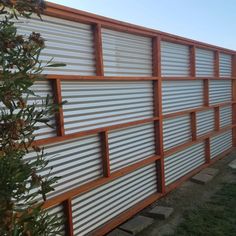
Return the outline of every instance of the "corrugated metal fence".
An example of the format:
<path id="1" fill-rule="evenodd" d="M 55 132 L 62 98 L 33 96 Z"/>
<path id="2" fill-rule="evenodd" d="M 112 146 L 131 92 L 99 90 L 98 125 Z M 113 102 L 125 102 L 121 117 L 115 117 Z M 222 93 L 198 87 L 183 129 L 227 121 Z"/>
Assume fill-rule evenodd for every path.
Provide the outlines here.
<path id="1" fill-rule="evenodd" d="M 50 160 L 49 168 L 53 166 L 52 174 L 61 178 L 55 186 L 55 192 L 49 195 L 44 207 L 49 208 L 50 212 L 66 218 L 66 224 L 60 229 L 67 235 L 103 235 L 143 208 L 159 198 L 190 176 L 227 153 L 235 146 L 235 103 L 236 99 L 235 84 L 236 75 L 235 68 L 235 52 L 142 28 L 118 22 L 48 3 L 48 7 L 42 21 L 36 18 L 19 21 L 18 32 L 27 34 L 33 31 L 40 32 L 46 39 L 47 46 L 40 58 L 45 61 L 53 57 L 55 62 L 65 62 L 67 67 L 47 69 L 47 80 L 37 82 L 34 88 L 36 93 L 44 96 L 48 93 L 55 97 L 57 102 L 68 101 L 56 116 L 51 118 L 51 124 L 57 123 L 55 130 L 43 126 L 37 133 L 37 143 L 44 146 Z M 36 158 L 30 152 L 27 159 Z"/>

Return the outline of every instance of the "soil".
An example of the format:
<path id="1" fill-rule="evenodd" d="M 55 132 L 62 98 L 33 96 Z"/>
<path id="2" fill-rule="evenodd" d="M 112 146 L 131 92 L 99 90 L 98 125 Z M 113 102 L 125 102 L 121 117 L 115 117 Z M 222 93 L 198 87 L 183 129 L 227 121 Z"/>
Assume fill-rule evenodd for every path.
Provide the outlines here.
<path id="1" fill-rule="evenodd" d="M 228 164 L 236 158 L 236 151 L 223 158 L 212 165 L 211 164 L 211 168 L 219 169 L 219 172 L 215 178 L 205 185 L 201 185 L 196 183 L 191 182 L 190 180 L 184 183 L 178 188 L 170 193 L 164 198 L 159 200 L 153 204 L 149 207 L 143 210 L 144 211 L 140 214 L 144 214 L 152 208 L 157 205 L 170 207 L 174 208 L 174 213 L 166 220 L 155 220 L 154 224 L 144 230 L 137 235 L 140 236 L 156 236 L 173 235 L 177 227 L 184 219 L 184 215 L 186 211 L 190 212 L 201 207 L 205 203 L 210 200 L 211 197 L 224 186 L 225 183 L 236 183 L 236 170 L 231 169 Z"/>

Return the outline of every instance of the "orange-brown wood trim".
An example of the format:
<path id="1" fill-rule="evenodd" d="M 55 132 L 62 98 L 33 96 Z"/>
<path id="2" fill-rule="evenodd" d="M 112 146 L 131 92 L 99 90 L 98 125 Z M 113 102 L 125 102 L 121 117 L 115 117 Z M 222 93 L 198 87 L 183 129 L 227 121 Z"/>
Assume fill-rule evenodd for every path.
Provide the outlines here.
<path id="1" fill-rule="evenodd" d="M 196 79 L 196 57 L 195 53 L 196 49 L 195 51 L 195 46 L 193 45 L 191 46 L 190 47 L 190 76 Z"/>
<path id="2" fill-rule="evenodd" d="M 66 219 L 65 226 L 65 230 L 67 234 L 65 235 L 72 236 L 74 235 L 73 230 L 73 225 L 72 212 L 72 208 L 71 199 L 68 199 L 64 201 L 63 204 L 65 215 L 65 221 Z"/>
<path id="3" fill-rule="evenodd" d="M 155 149 L 156 155 L 157 155 L 161 156 L 160 160 L 158 160 L 156 164 L 157 170 L 158 186 L 158 190 L 162 193 L 166 192 L 165 191 L 165 180 L 164 165 L 164 161 L 163 142 L 163 133 L 162 114 L 162 110 L 161 85 L 161 80 L 157 81 L 154 81 L 153 87 L 154 89 L 154 113 L 155 115 L 159 115 L 159 120 L 154 122 L 155 134 Z"/>
<path id="4" fill-rule="evenodd" d="M 206 163 L 202 165 L 190 172 L 173 183 L 172 183 L 166 187 L 166 192 L 167 194 L 172 191 L 178 187 L 184 182 L 199 172 L 205 168 L 209 167 L 210 166 L 220 159 L 221 159 L 234 150 L 234 148 L 229 148 L 231 149 L 227 150 L 218 156 L 213 159 L 211 159 L 210 163 Z"/>
<path id="5" fill-rule="evenodd" d="M 198 107 L 200 108 L 191 109 L 183 111 L 171 113 L 163 115 L 163 117 L 164 119 L 176 117 L 178 116 L 190 114 L 190 113 L 195 112 L 203 111 L 213 109 L 216 107 L 223 107 L 232 105 L 233 102 L 223 102 L 225 103 L 221 103 L 208 106 Z"/>
<path id="6" fill-rule="evenodd" d="M 161 77 L 161 79 L 165 81 L 168 80 L 176 81 L 183 80 L 212 80 L 219 79 L 218 77 L 191 77 L 193 76 L 185 77 L 163 77 L 165 76 Z M 235 80 L 236 78 L 236 77 L 220 77 L 220 79 L 224 80 Z"/>
<path id="7" fill-rule="evenodd" d="M 110 175 L 110 168 L 109 151 L 108 134 L 108 132 L 106 131 L 100 133 L 101 141 L 102 158 L 103 162 L 103 173 L 104 177 L 109 177 Z"/>
<path id="8" fill-rule="evenodd" d="M 132 207 L 130 208 L 126 211 L 120 214 L 112 220 L 108 222 L 103 226 L 99 228 L 92 232 L 91 231 L 91 235 L 95 236 L 99 236 L 107 234 L 108 232 L 130 218 L 143 209 L 151 204 L 157 200 L 161 198 L 162 195 L 158 193 L 155 193 L 136 204 Z"/>
<path id="9" fill-rule="evenodd" d="M 101 24 L 95 24 L 94 26 L 93 24 L 94 41 L 95 56 L 96 66 L 96 75 L 99 76 L 104 76 L 104 72 L 103 57 L 102 40 L 101 28 Z"/>
<path id="10" fill-rule="evenodd" d="M 197 139 L 197 129 L 196 116 L 196 112 L 191 112 L 190 115 L 191 127 L 192 141 L 198 140 Z"/>
<path id="11" fill-rule="evenodd" d="M 207 138 L 205 141 L 205 161 L 206 163 L 210 163 L 211 159 L 210 146 L 210 138 Z"/>
<path id="12" fill-rule="evenodd" d="M 153 117 L 155 118 L 149 118 L 141 120 L 129 122 L 121 124 L 104 127 L 91 130 L 78 132 L 73 134 L 66 134 L 62 137 L 58 137 L 60 136 L 44 139 L 35 141 L 33 144 L 39 146 L 53 143 L 58 142 L 62 142 L 67 140 L 74 139 L 95 134 L 102 132 L 109 131 L 117 129 L 129 127 L 141 124 L 150 123 L 154 121 L 160 119 L 157 117 Z"/>
<path id="13" fill-rule="evenodd" d="M 215 107 L 214 110 L 214 116 L 215 126 L 214 124 L 215 131 L 219 131 L 220 129 L 220 107 Z"/>
<path id="14" fill-rule="evenodd" d="M 57 204 L 59 204 L 66 200 L 74 197 L 78 195 L 89 191 L 112 181 L 127 174 L 132 172 L 140 168 L 156 162 L 161 157 L 157 156 L 153 156 L 131 165 L 111 173 L 110 177 L 108 178 L 103 177 L 85 184 L 78 187 L 67 192 L 61 194 L 52 198 L 53 199 L 49 199 L 44 203 L 43 208 L 48 208 Z"/>
<path id="15" fill-rule="evenodd" d="M 219 78 L 213 77 L 165 77 L 149 76 L 151 77 L 143 76 L 139 77 L 129 76 L 91 76 L 71 75 L 63 75 L 55 74 L 51 74 L 49 75 L 45 75 L 45 78 L 51 80 L 59 79 L 62 80 L 83 80 L 96 81 L 100 80 L 109 81 L 148 81 L 158 80 L 160 79 L 165 81 L 166 80 L 172 80 L 176 81 L 183 80 L 212 80 L 217 79 Z M 229 80 L 236 80 L 236 77 L 231 77 L 233 78 L 227 77 L 222 77 L 219 79 Z"/>
<path id="16" fill-rule="evenodd" d="M 193 145 L 204 141 L 205 139 L 216 136 L 220 134 L 230 130 L 236 127 L 236 125 L 230 125 L 226 127 L 225 127 L 218 131 L 213 131 L 201 136 L 197 137 L 198 138 L 194 141 L 190 141 L 180 145 L 172 148 L 164 152 L 164 156 L 166 157 L 171 155 L 184 149 L 189 147 Z"/>
<path id="17" fill-rule="evenodd" d="M 62 106 L 59 106 L 58 111 L 57 111 L 55 116 L 56 120 L 57 130 L 57 135 L 59 136 L 63 136 L 65 135 L 64 126 L 64 119 L 63 110 Z M 52 81 L 53 85 L 53 90 L 54 100 L 55 104 L 62 104 L 62 96 L 61 87 L 61 83 L 60 79 L 56 79 Z"/>
<path id="18" fill-rule="evenodd" d="M 203 90 L 203 98 L 204 106 L 209 106 L 209 80 L 204 80 L 203 83 L 204 81 L 203 87 L 204 85 Z"/>
<path id="19" fill-rule="evenodd" d="M 219 52 L 217 49 L 214 53 L 214 76 L 217 78 L 219 78 L 220 74 L 219 67 Z"/>
<path id="20" fill-rule="evenodd" d="M 140 81 L 153 80 L 157 80 L 161 78 L 156 77 L 144 77 L 146 76 L 141 77 L 137 77 L 129 76 L 131 77 L 113 76 L 89 76 L 71 75 L 64 75 L 52 74 L 50 75 L 49 75 L 44 76 L 48 79 L 55 80 L 53 79 L 68 80 L 83 80 L 96 81 L 100 80 L 109 81 Z"/>
<path id="21" fill-rule="evenodd" d="M 154 194 L 143 200 L 129 209 L 112 220 L 103 225 L 103 226 L 92 232 L 92 235 L 97 236 L 105 235 L 106 234 L 110 231 L 136 214 L 146 207 L 152 204 L 152 203 L 165 196 L 172 191 L 178 187 L 184 182 L 189 179 L 194 175 L 196 174 L 205 168 L 210 166 L 220 159 L 224 157 L 234 149 L 231 148 L 212 160 L 211 161 L 210 163 L 202 165 L 185 175 L 176 181 L 172 183 L 166 187 L 166 193 L 164 194 Z"/>
<path id="22" fill-rule="evenodd" d="M 49 2 L 46 2 L 46 9 L 43 14 L 47 15 L 52 16 L 76 22 L 82 22 L 91 24 L 95 24 L 99 23 L 104 27 L 118 30 L 135 34 L 147 36 L 152 37 L 158 36 L 162 36 L 164 40 L 171 40 L 178 43 L 189 45 L 193 44 L 199 47 L 206 48 L 214 50 L 214 49 L 231 54 L 235 54 L 235 51 L 224 48 L 219 47 L 205 43 L 194 40 L 189 39 L 171 34 L 148 28 L 116 20 L 101 16 L 75 9 Z"/>

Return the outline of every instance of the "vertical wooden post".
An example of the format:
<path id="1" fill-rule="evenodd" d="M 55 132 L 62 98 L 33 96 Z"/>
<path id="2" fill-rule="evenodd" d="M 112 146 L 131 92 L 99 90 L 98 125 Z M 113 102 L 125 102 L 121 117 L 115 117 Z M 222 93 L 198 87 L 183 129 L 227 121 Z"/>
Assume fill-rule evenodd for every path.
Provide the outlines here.
<path id="1" fill-rule="evenodd" d="M 72 212 L 72 208 L 71 199 L 67 199 L 67 200 L 63 202 L 64 206 L 64 210 L 66 219 L 65 229 L 66 231 L 66 235 L 71 236 L 75 235 L 74 234 L 73 231 L 73 227 Z"/>
<path id="2" fill-rule="evenodd" d="M 196 65 L 195 52 L 196 50 L 195 45 L 191 45 L 193 46 L 190 46 L 190 76 L 192 77 L 196 77 Z"/>
<path id="3" fill-rule="evenodd" d="M 215 126 L 215 131 L 219 131 L 220 129 L 220 107 L 216 107 L 214 108 L 214 112 Z"/>
<path id="4" fill-rule="evenodd" d="M 236 53 L 234 56 L 233 54 L 232 61 L 232 77 L 235 78 L 236 76 Z M 232 101 L 235 102 L 236 102 L 236 80 L 233 79 L 232 82 Z M 236 123 L 236 103 L 234 104 L 233 102 L 232 107 L 232 124 L 235 125 Z M 236 147 L 236 128 L 233 128 L 232 132 L 233 138 L 233 147 Z"/>
<path id="5" fill-rule="evenodd" d="M 204 86 L 203 89 L 204 90 L 203 93 L 203 98 L 204 106 L 207 106 L 208 108 L 209 104 L 209 79 L 204 79 L 203 82 L 204 83 L 203 86 Z"/>
<path id="6" fill-rule="evenodd" d="M 161 70 L 161 51 L 160 49 L 161 45 L 160 41 L 161 43 L 160 37 L 154 37 L 153 40 L 153 46 L 152 44 L 153 52 L 153 76 L 158 77 L 158 80 L 154 81 L 153 80 L 154 98 L 154 116 L 159 118 L 158 120 L 154 122 L 155 134 L 155 145 L 156 155 L 158 155 L 161 157 L 156 163 L 157 167 L 158 185 L 158 189 L 161 193 L 165 193 L 165 183 L 164 162 L 163 140 L 163 131 L 162 102 L 162 91 Z"/>
<path id="7" fill-rule="evenodd" d="M 56 122 L 57 128 L 57 134 L 58 136 L 62 136 L 65 135 L 64 126 L 64 121 L 63 108 L 60 106 L 56 114 L 55 115 Z M 61 104 L 62 102 L 61 82 L 61 80 L 59 79 L 54 79 L 53 82 L 53 86 L 54 100 L 55 104 Z"/>
<path id="8" fill-rule="evenodd" d="M 102 45 L 102 39 L 101 28 L 101 24 L 96 24 L 93 26 L 94 38 L 94 44 L 95 52 L 96 70 L 96 75 L 99 76 L 104 76 L 103 56 Z"/>
<path id="9" fill-rule="evenodd" d="M 100 133 L 101 141 L 102 152 L 103 168 L 103 173 L 104 177 L 109 177 L 110 175 L 110 168 L 109 151 L 108 134 L 108 132 L 106 131 Z"/>
<path id="10" fill-rule="evenodd" d="M 220 74 L 219 73 L 219 51 L 218 50 L 214 52 L 214 77 L 219 78 Z"/>
<path id="11" fill-rule="evenodd" d="M 196 141 L 197 137 L 196 121 L 196 112 L 192 112 L 190 113 L 191 125 L 192 140 L 192 141 Z"/>
<path id="12" fill-rule="evenodd" d="M 210 155 L 210 138 L 207 138 L 205 141 L 205 161 L 206 163 L 210 163 L 211 160 Z"/>

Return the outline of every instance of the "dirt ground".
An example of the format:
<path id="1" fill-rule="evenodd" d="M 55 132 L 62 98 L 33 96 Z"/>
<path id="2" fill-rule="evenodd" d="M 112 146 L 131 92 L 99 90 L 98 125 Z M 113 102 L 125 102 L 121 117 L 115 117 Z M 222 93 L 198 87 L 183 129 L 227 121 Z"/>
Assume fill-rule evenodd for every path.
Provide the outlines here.
<path id="1" fill-rule="evenodd" d="M 142 231 L 138 236 L 155 236 L 174 235 L 175 230 L 178 225 L 183 221 L 183 216 L 186 211 L 190 211 L 196 209 L 201 206 L 211 198 L 218 190 L 222 188 L 223 184 L 228 183 L 236 183 L 236 179 L 235 170 L 232 170 L 228 165 L 232 160 L 236 159 L 236 151 L 235 151 L 224 158 L 218 161 L 209 167 L 219 169 L 218 175 L 211 181 L 205 185 L 198 184 L 188 181 L 184 183 L 177 189 L 168 194 L 165 198 L 161 199 L 152 205 L 148 208 L 144 209 L 142 213 L 144 213 L 149 210 L 156 205 L 167 206 L 174 208 L 174 212 L 170 218 L 166 220 L 155 220 L 154 224 Z"/>

